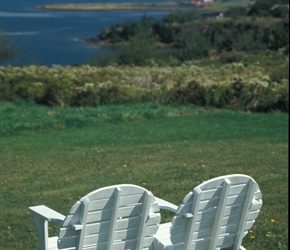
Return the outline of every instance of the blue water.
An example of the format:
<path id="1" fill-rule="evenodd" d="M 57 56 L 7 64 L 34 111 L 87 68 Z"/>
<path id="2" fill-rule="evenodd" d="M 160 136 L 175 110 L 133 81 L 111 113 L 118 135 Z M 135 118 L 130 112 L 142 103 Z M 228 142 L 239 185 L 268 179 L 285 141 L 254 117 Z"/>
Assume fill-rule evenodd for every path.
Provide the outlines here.
<path id="1" fill-rule="evenodd" d="M 123 22 L 127 20 L 136 21 L 140 19 L 143 15 L 152 16 L 159 20 L 170 12 L 118 11 L 50 11 L 33 9 L 33 7 L 38 5 L 64 3 L 83 3 L 86 1 L 68 0 L 1 0 L 1 27 L 5 32 L 5 34 L 13 39 L 14 43 L 19 49 L 20 54 L 18 57 L 8 61 L 4 64 L 10 64 L 14 66 L 19 66 L 34 63 L 50 66 L 55 64 L 58 65 L 71 65 L 75 63 L 84 63 L 94 54 L 98 53 L 102 48 L 97 46 L 91 47 L 86 46 L 84 39 L 94 37 L 98 35 L 104 27 L 109 27 L 117 23 Z M 85 2 L 93 3 L 118 2 L 141 2 L 141 0 L 89 0 Z M 165 2 L 169 0 L 146 0 L 146 2 Z"/>

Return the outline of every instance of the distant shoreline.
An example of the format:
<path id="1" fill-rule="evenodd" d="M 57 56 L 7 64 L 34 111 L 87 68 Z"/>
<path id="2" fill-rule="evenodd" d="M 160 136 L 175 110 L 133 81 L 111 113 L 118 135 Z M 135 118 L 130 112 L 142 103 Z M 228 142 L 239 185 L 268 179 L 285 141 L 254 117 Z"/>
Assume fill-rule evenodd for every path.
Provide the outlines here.
<path id="1" fill-rule="evenodd" d="M 180 10 L 182 7 L 185 11 L 187 6 L 189 10 L 194 8 L 194 10 L 205 12 L 205 11 L 214 12 L 224 12 L 230 7 L 245 7 L 252 2 L 248 1 L 250 0 L 245 1 L 237 2 L 214 3 L 209 5 L 197 6 L 190 2 L 186 2 L 185 0 L 182 2 L 170 1 L 166 2 L 146 3 L 148 2 L 142 3 L 125 3 L 127 2 L 121 3 L 95 3 L 73 4 L 74 3 L 68 4 L 51 4 L 35 6 L 35 9 L 47 10 L 64 11 L 112 11 L 116 10 L 133 11 L 167 11 Z"/>
<path id="2" fill-rule="evenodd" d="M 83 11 L 101 11 L 108 10 L 106 11 L 118 10 L 139 11 L 139 10 L 162 11 L 167 11 L 172 10 L 172 7 L 182 7 L 187 6 L 194 7 L 194 5 L 189 3 L 183 2 L 185 3 L 169 2 L 159 2 L 155 3 L 97 3 L 75 4 L 52 4 L 36 6 L 33 8 L 37 9 L 48 10 L 52 10 Z"/>

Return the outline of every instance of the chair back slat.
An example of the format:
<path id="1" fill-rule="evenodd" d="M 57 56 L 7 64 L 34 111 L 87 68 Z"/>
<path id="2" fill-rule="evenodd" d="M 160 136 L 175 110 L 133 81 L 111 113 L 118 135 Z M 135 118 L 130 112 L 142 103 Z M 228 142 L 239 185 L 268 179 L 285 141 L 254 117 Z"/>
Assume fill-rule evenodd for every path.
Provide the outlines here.
<path id="1" fill-rule="evenodd" d="M 116 226 L 118 217 L 118 211 L 120 203 L 121 189 L 118 187 L 115 188 L 114 196 L 114 200 L 112 212 L 110 224 L 108 236 L 108 240 L 107 249 L 108 250 L 112 249 L 114 241 L 115 231 Z"/>
<path id="2" fill-rule="evenodd" d="M 236 237 L 235 246 L 234 244 L 234 249 L 239 249 L 241 245 L 243 237 L 243 233 L 246 229 L 247 223 L 248 212 L 251 207 L 253 198 L 255 194 L 256 184 L 253 180 L 250 180 L 248 186 L 247 196 L 245 200 L 245 201 L 241 215 L 239 226 L 237 233 L 238 237 Z"/>
<path id="3" fill-rule="evenodd" d="M 182 215 L 186 218 L 188 218 L 187 231 L 186 229 L 184 244 L 186 249 L 190 249 L 190 246 L 192 241 L 194 229 L 194 227 L 197 218 L 193 215 L 196 214 L 198 211 L 198 205 L 196 205 L 200 203 L 201 194 L 202 190 L 201 190 L 198 188 L 194 190 L 193 202 L 191 204 L 191 208 L 189 213 L 185 213 Z"/>
<path id="4" fill-rule="evenodd" d="M 216 210 L 216 214 L 215 219 L 213 223 L 211 235 L 211 240 L 209 244 L 209 249 L 214 249 L 216 248 L 218 239 L 219 239 L 220 229 L 222 225 L 222 220 L 226 205 L 227 205 L 227 198 L 229 194 L 231 182 L 227 179 L 225 179 L 222 186 L 222 189 L 219 200 Z"/>
<path id="5" fill-rule="evenodd" d="M 146 233 L 146 220 L 148 219 L 150 210 L 151 198 L 153 196 L 148 193 L 150 192 L 144 192 L 144 198 L 143 209 L 141 215 L 139 226 L 138 241 L 137 240 L 136 250 L 142 250 Z"/>
<path id="6" fill-rule="evenodd" d="M 87 217 L 89 205 L 89 198 L 87 197 L 85 197 L 82 202 L 81 205 L 82 209 L 82 213 L 80 215 L 80 224 L 82 228 L 82 230 L 80 232 L 80 236 L 78 238 L 78 245 L 77 249 L 83 249 L 84 242 L 84 238 L 86 229 L 87 221 Z"/>
<path id="7" fill-rule="evenodd" d="M 123 184 L 99 189 L 85 196 L 72 207 L 69 213 L 66 217 L 59 231 L 59 236 L 58 245 L 59 249 L 73 249 L 77 250 L 84 249 L 98 250 L 131 249 L 149 249 L 154 239 L 153 235 L 157 232 L 160 221 L 159 207 L 153 195 L 145 189 L 138 186 Z"/>

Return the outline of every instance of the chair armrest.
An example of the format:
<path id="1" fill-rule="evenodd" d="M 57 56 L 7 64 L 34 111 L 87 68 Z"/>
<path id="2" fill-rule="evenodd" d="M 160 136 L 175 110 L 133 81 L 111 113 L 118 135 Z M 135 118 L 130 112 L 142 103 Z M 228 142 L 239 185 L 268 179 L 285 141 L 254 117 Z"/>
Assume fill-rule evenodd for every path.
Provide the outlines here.
<path id="1" fill-rule="evenodd" d="M 34 215 L 33 216 L 39 217 L 43 219 L 48 221 L 49 222 L 58 222 L 62 223 L 64 221 L 65 217 L 65 216 L 48 207 L 43 205 L 38 205 L 40 206 L 29 207 L 30 212 Z"/>
<path id="2" fill-rule="evenodd" d="M 174 204 L 169 202 L 157 197 L 155 197 L 155 199 L 158 204 L 161 210 L 162 209 L 169 210 L 173 212 L 176 212 L 178 207 L 179 206 L 177 206 Z"/>
<path id="3" fill-rule="evenodd" d="M 65 216 L 43 205 L 38 206 L 30 207 L 29 206 L 29 210 L 32 214 L 34 218 L 39 236 L 40 242 L 40 250 L 48 250 L 49 248 L 49 237 L 48 226 L 48 222 L 58 222 L 62 223 L 64 221 L 65 217 Z"/>

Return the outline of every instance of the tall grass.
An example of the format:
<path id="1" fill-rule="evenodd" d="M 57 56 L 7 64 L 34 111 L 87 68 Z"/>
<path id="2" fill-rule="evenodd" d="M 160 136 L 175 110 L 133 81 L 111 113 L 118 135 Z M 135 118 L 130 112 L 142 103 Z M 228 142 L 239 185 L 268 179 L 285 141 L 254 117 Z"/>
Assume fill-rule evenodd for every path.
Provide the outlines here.
<path id="1" fill-rule="evenodd" d="M 175 106 L 164 106 L 151 103 L 143 103 L 127 105 L 107 105 L 95 107 L 68 107 L 64 108 L 43 106 L 25 102 L 22 99 L 12 103 L 8 101 L 0 104 L 1 124 L 0 131 L 5 134 L 26 130 L 40 130 L 52 128 L 60 128 L 81 127 L 109 123 L 124 122 L 151 119 L 157 119 L 166 116 L 177 116 L 189 113 L 197 112 L 197 109 L 192 106 L 185 107 Z"/>
<path id="2" fill-rule="evenodd" d="M 38 237 L 33 219 L 27 208 L 34 205 L 44 204 L 64 214 L 80 198 L 96 188 L 119 183 L 130 183 L 140 185 L 152 191 L 155 195 L 179 205 L 185 195 L 197 185 L 210 178 L 227 174 L 239 173 L 251 175 L 259 184 L 263 194 L 264 203 L 260 214 L 252 230 L 246 237 L 243 244 L 248 250 L 288 249 L 288 115 L 280 113 L 266 114 L 258 114 L 211 109 L 203 109 L 192 107 L 169 107 L 150 104 L 134 105 L 106 106 L 97 108 L 69 109 L 48 108 L 31 105 L 6 103 L 1 105 L 1 205 L 0 243 L 1 249 L 38 249 Z M 170 221 L 172 214 L 162 213 L 162 221 Z M 51 234 L 57 233 L 57 225 L 51 224 L 50 229 Z"/>

